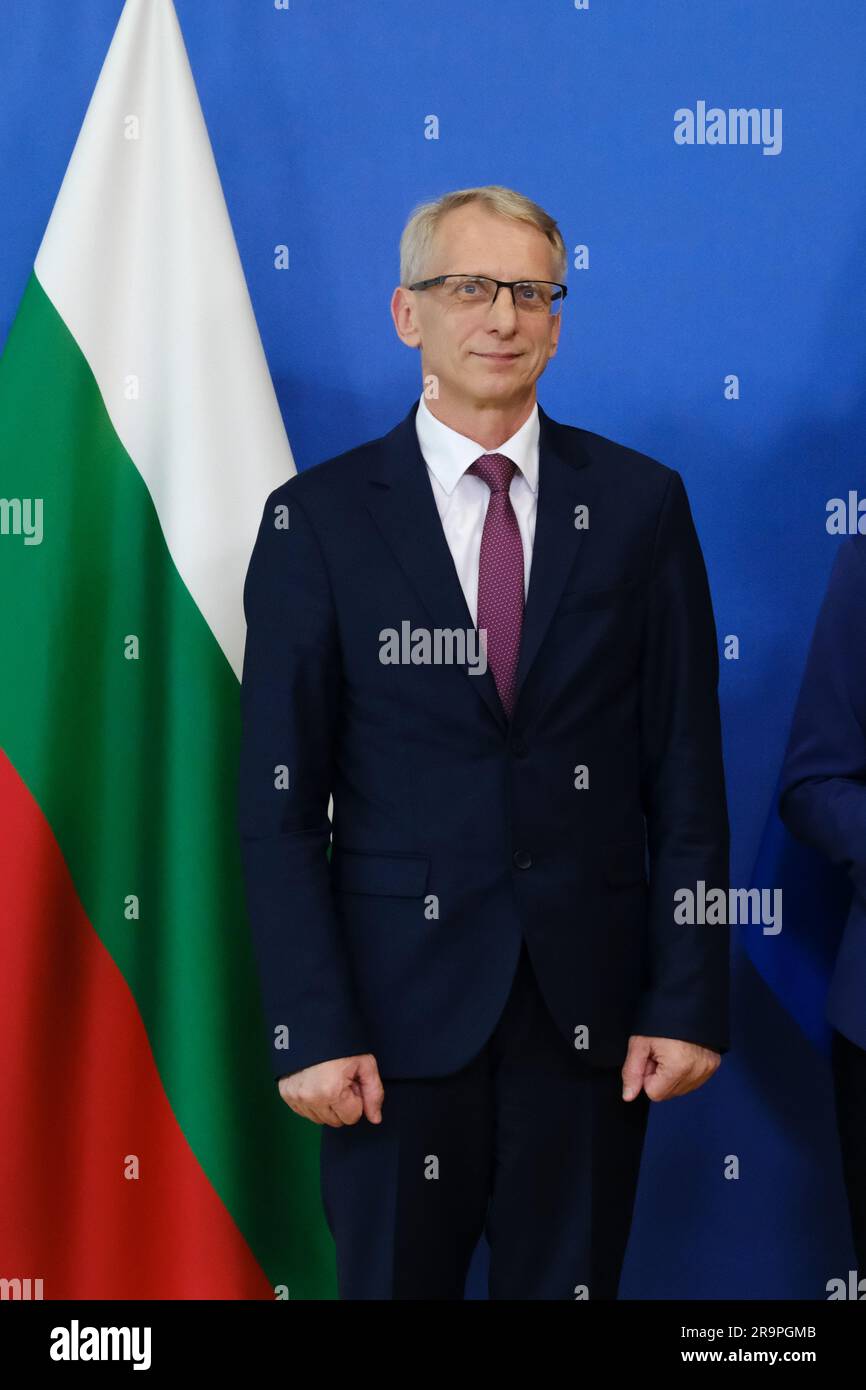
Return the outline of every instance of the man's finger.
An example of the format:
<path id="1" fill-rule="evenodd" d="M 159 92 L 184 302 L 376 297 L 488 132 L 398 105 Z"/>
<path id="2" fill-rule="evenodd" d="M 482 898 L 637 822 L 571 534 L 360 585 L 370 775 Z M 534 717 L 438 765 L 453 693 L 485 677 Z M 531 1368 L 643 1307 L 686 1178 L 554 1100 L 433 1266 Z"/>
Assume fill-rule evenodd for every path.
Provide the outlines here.
<path id="1" fill-rule="evenodd" d="M 669 1070 L 660 1069 L 645 1082 L 645 1088 L 650 1099 L 659 1101 L 686 1094 L 700 1085 L 705 1078 L 702 1070 L 692 1064 L 680 1071 L 674 1073 Z"/>
<path id="2" fill-rule="evenodd" d="M 359 1066 L 357 1076 L 361 1087 L 363 1110 L 367 1120 L 371 1123 L 377 1124 L 381 1122 L 384 1096 L 384 1089 L 374 1056 L 362 1058 Z"/>
<path id="3" fill-rule="evenodd" d="M 629 1042 L 628 1053 L 621 1072 L 623 1087 L 622 1098 L 627 1101 L 632 1099 L 639 1094 L 644 1083 L 647 1062 L 651 1049 L 650 1039 L 641 1037 L 632 1037 Z"/>
<path id="4" fill-rule="evenodd" d="M 343 1117 L 337 1106 L 333 1105 L 328 1105 L 323 1107 L 321 1112 L 324 1116 L 322 1123 L 326 1124 L 330 1127 L 343 1127 L 351 1121 Z"/>
<path id="5" fill-rule="evenodd" d="M 357 1123 L 363 1112 L 363 1106 L 361 1098 L 356 1092 L 354 1085 L 350 1084 L 346 1086 L 337 1098 L 330 1103 L 328 1110 L 337 1117 L 340 1123 L 349 1125 Z"/>

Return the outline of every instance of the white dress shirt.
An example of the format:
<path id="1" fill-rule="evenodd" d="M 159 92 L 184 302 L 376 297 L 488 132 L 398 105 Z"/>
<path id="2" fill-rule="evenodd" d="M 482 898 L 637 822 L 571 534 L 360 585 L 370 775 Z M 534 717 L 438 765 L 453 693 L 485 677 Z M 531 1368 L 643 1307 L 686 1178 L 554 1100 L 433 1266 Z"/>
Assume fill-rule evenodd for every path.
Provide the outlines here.
<path id="1" fill-rule="evenodd" d="M 518 522 L 524 557 L 524 596 L 528 591 L 536 518 L 539 471 L 539 423 L 537 401 L 524 424 L 495 450 L 489 450 L 440 421 L 429 409 L 422 392 L 415 420 L 417 434 L 446 538 L 473 622 L 477 623 L 477 599 L 481 537 L 491 490 L 482 479 L 465 471 L 484 453 L 503 453 L 514 461 L 516 470 L 510 486 L 509 495 Z"/>

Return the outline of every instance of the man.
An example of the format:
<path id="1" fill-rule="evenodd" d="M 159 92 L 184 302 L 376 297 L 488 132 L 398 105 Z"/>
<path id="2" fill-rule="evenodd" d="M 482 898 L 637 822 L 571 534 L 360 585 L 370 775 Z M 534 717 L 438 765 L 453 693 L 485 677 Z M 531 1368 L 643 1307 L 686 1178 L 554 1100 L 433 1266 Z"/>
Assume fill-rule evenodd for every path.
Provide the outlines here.
<path id="1" fill-rule="evenodd" d="M 862 1275 L 866 1270 L 866 658 L 862 638 L 863 611 L 866 604 L 866 537 L 854 534 L 840 545 L 816 623 L 782 769 L 779 812 L 790 832 L 848 871 L 854 890 L 827 998 L 827 1016 L 832 1028 L 831 1054 L 837 1121 L 856 1252 Z"/>
<path id="2" fill-rule="evenodd" d="M 491 1298 L 615 1298 L 631 1217 L 649 1102 L 684 1094 L 707 1081 L 727 1047 L 728 929 L 676 923 L 674 892 L 727 886 L 728 832 L 717 696 L 716 636 L 706 574 L 680 474 L 592 432 L 554 422 L 536 402 L 536 382 L 558 347 L 567 256 L 556 222 L 533 202 L 501 186 L 455 192 L 415 210 L 401 237 L 401 281 L 390 306 L 400 340 L 420 351 L 424 393 L 394 430 L 291 479 L 268 497 L 247 578 L 240 820 L 248 898 L 280 1093 L 295 1112 L 322 1126 L 321 1184 L 343 1298 L 462 1298 L 468 1261 L 483 1229 L 489 1238 Z M 328 796 L 333 796 L 333 842 L 329 859 Z"/>

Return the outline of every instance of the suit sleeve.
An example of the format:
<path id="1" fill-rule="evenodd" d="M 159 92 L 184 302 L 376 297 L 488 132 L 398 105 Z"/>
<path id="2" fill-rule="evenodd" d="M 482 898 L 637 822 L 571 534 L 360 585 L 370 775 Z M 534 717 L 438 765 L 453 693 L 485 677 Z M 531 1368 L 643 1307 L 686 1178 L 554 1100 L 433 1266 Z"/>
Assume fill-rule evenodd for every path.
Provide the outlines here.
<path id="1" fill-rule="evenodd" d="M 330 884 L 328 804 L 333 785 L 334 737 L 340 702 L 341 664 L 335 611 L 324 559 L 311 525 L 293 496 L 292 481 L 273 492 L 266 502 L 244 585 L 244 607 L 247 625 L 241 692 L 242 733 L 239 772 L 238 822 L 248 914 L 260 977 L 264 1011 L 270 1034 L 273 1075 L 277 1078 L 319 1062 L 370 1051 L 368 1034 L 357 1005 Z M 277 525 L 279 507 L 288 505 L 288 529 Z"/>
<path id="2" fill-rule="evenodd" d="M 858 536 L 844 541 L 837 554 L 813 634 L 782 769 L 779 814 L 793 835 L 822 852 L 831 862 L 844 867 L 855 881 L 866 877 L 866 646 L 863 639 L 863 615 L 866 610 L 866 563 L 863 540 Z"/>
<path id="3" fill-rule="evenodd" d="M 705 566 L 682 477 L 671 470 L 656 529 L 642 657 L 640 706 L 641 784 L 649 859 L 648 949 L 646 979 L 634 1032 L 692 1042 L 722 1053 L 729 1049 L 730 930 L 727 921 L 729 878 L 729 833 L 718 693 L 719 663 L 715 622 Z M 721 922 L 677 922 L 678 892 L 689 890 L 700 898 L 702 879 L 706 893 L 719 888 L 724 895 Z"/>

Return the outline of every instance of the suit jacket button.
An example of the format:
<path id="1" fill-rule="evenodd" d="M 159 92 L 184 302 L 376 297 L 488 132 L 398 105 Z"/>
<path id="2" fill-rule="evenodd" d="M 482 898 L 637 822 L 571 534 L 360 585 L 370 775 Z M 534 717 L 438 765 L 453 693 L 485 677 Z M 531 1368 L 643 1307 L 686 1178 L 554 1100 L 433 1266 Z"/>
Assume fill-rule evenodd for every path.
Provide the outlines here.
<path id="1" fill-rule="evenodd" d="M 514 757 L 522 758 L 526 756 L 527 752 L 527 746 L 521 739 L 514 739 L 511 746 Z"/>
<path id="2" fill-rule="evenodd" d="M 532 863 L 531 855 L 525 851 L 516 851 L 513 855 L 513 862 L 518 869 L 528 869 Z"/>

